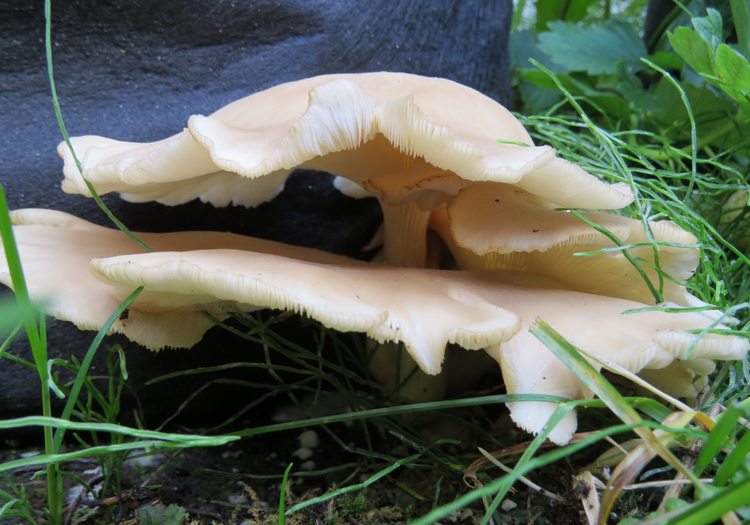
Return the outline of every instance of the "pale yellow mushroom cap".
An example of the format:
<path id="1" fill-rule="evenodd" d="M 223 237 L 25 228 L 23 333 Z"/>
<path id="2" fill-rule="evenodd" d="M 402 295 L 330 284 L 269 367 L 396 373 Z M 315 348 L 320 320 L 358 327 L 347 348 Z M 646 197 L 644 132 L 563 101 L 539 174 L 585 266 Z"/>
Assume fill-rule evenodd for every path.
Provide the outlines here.
<path id="1" fill-rule="evenodd" d="M 299 311 L 339 331 L 361 331 L 380 341 L 402 341 L 423 370 L 434 375 L 440 371 L 445 345 L 450 341 L 473 351 L 508 339 L 520 325 L 519 317 L 483 300 L 448 273 L 431 275 L 410 273 L 405 269 L 365 263 L 315 250 L 225 233 L 211 232 L 183 232 L 164 234 L 138 234 L 156 253 L 147 254 L 119 231 L 97 226 L 64 213 L 42 210 L 21 210 L 14 213 L 15 231 L 30 292 L 35 299 L 50 298 L 49 313 L 61 319 L 70 320 L 83 329 L 99 329 L 119 303 L 143 281 L 146 288 L 131 306 L 128 319 L 116 322 L 113 329 L 150 348 L 193 346 L 211 325 L 199 310 L 204 309 L 223 320 L 228 309 L 249 311 L 265 307 Z M 11 285 L 4 258 L 0 267 L 0 282 Z"/>
<path id="2" fill-rule="evenodd" d="M 424 267 L 427 215 L 415 217 L 448 202 L 465 185 L 480 181 L 512 183 L 566 207 L 607 209 L 620 208 L 632 202 L 632 194 L 625 184 L 608 185 L 569 162 L 557 158 L 549 146 L 536 147 L 519 121 L 500 104 L 472 89 L 448 80 L 401 73 L 384 72 L 322 76 L 283 84 L 236 101 L 209 116 L 193 115 L 182 134 L 144 145 L 88 136 L 71 140 L 81 159 L 83 178 L 65 142 L 57 150 L 65 161 L 63 190 L 90 195 L 83 176 L 101 192 L 118 191 L 127 201 L 142 202 L 153 200 L 174 206 L 196 198 L 221 206 L 231 203 L 254 207 L 277 196 L 292 168 L 320 169 L 346 179 L 380 198 L 386 225 L 386 260 L 393 265 Z M 391 210 L 398 205 L 411 206 L 415 211 Z M 402 246 L 413 246 L 406 253 Z"/>
<path id="3" fill-rule="evenodd" d="M 142 249 L 119 231 L 95 225 L 66 213 L 41 209 L 25 209 L 12 212 L 11 216 L 27 283 L 32 299 L 45 305 L 46 312 L 59 319 L 71 321 L 82 329 L 99 329 L 124 298 L 92 276 L 88 269 L 91 258 L 143 253 Z M 121 332 L 151 348 L 174 347 L 189 347 L 195 344 L 213 324 L 202 315 L 186 315 L 181 309 L 150 311 L 134 308 L 129 313 L 127 320 L 116 322 L 112 330 Z M 355 265 L 364 263 L 324 252 L 221 232 L 180 232 L 167 234 L 139 233 L 139 237 L 154 249 L 175 251 L 191 249 L 212 249 L 218 247 L 276 253 L 304 259 Z M 12 286 L 4 253 L 0 244 L 0 282 Z M 214 304 L 206 307 L 212 314 L 223 319 L 227 315 Z"/>
<path id="4" fill-rule="evenodd" d="M 573 254 L 616 248 L 616 244 L 606 236 L 568 212 L 551 209 L 550 204 L 514 186 L 504 184 L 482 183 L 463 188 L 447 208 L 432 211 L 429 226 L 440 234 L 462 269 L 511 269 L 547 276 L 572 289 L 595 294 L 622 298 L 654 305 L 654 297 L 643 277 L 619 250 L 579 257 Z M 705 306 L 687 291 L 683 283 L 692 276 L 699 262 L 699 249 L 688 246 L 697 244 L 697 238 L 669 221 L 648 222 L 653 238 L 658 244 L 659 267 L 667 276 L 660 281 L 658 273 L 651 264 L 640 262 L 640 266 L 654 287 L 662 290 L 664 300 L 684 306 Z M 641 221 L 606 213 L 584 212 L 583 216 L 606 229 L 621 241 L 623 245 L 644 244 L 627 250 L 632 257 L 655 263 L 654 249 Z"/>
<path id="5" fill-rule="evenodd" d="M 322 76 L 284 84 L 241 99 L 208 116 L 194 115 L 183 132 L 158 142 L 137 144 L 90 136 L 71 139 L 82 163 L 83 175 L 102 193 L 117 191 L 127 200 L 138 202 L 153 200 L 174 206 L 196 198 L 221 206 L 230 203 L 255 206 L 276 196 L 293 168 L 321 169 L 348 179 L 379 197 L 384 206 L 418 201 L 422 210 L 429 210 L 451 199 L 464 185 L 479 181 L 514 183 L 547 199 L 554 195 L 561 206 L 609 209 L 623 207 L 633 200 L 630 190 L 623 185 L 608 185 L 565 160 L 556 159 L 552 147 L 536 147 L 522 125 L 504 107 L 473 89 L 448 80 L 400 73 L 385 72 Z M 65 161 L 63 189 L 67 192 L 90 195 L 66 143 L 59 144 L 58 151 Z M 395 264 L 421 265 L 422 253 L 412 261 L 390 260 Z M 408 244 L 425 233 L 408 231 Z"/>
<path id="6" fill-rule="evenodd" d="M 556 395 L 576 399 L 592 396 L 582 381 L 527 331 L 533 319 L 541 317 L 570 341 L 605 358 L 633 373 L 646 368 L 662 368 L 676 360 L 740 359 L 750 347 L 746 339 L 709 334 L 699 339 L 688 330 L 703 330 L 713 322 L 712 316 L 693 312 L 669 313 L 658 311 L 628 314 L 621 312 L 644 307 L 642 303 L 570 291 L 545 278 L 513 271 L 456 271 L 397 268 L 377 265 L 347 266 L 306 262 L 276 256 L 229 250 L 214 250 L 197 252 L 144 254 L 92 260 L 91 271 L 102 281 L 121 290 L 123 296 L 135 286 L 145 286 L 144 300 L 154 308 L 204 304 L 211 297 L 235 304 L 247 304 L 300 311 L 332 328 L 361 331 L 380 341 L 401 341 L 422 370 L 430 374 L 438 373 L 448 341 L 470 350 L 484 348 L 500 363 L 508 392 Z M 552 405 L 536 402 L 510 404 L 512 418 L 523 428 L 538 433 L 549 416 Z M 555 429 L 550 439 L 561 444 L 569 440 L 576 420 Z M 368 313 L 373 307 L 383 318 Z M 524 326 L 517 333 L 519 320 Z M 691 356 L 685 355 L 694 344 Z"/>
<path id="7" fill-rule="evenodd" d="M 509 393 L 554 394 L 576 399 L 590 395 L 583 384 L 527 331 L 530 322 L 540 316 L 570 341 L 633 372 L 664 367 L 677 360 L 695 361 L 694 371 L 701 372 L 709 359 L 739 359 L 748 351 L 748 341 L 738 337 L 709 334 L 698 340 L 690 331 L 706 329 L 714 320 L 709 314 L 651 312 L 622 315 L 623 311 L 644 307 L 642 303 L 572 291 L 544 277 L 513 271 L 456 271 L 398 268 L 359 262 L 321 252 L 215 232 L 191 232 L 168 234 L 140 234 L 158 253 L 144 253 L 120 232 L 96 226 L 66 214 L 44 210 L 22 210 L 13 214 L 19 249 L 33 298 L 51 297 L 50 313 L 87 328 L 100 328 L 115 306 L 135 288 L 143 285 L 145 291 L 132 303 L 128 319 L 117 321 L 113 329 L 149 346 L 191 346 L 210 326 L 201 309 L 223 319 L 229 309 L 245 311 L 261 308 L 279 308 L 301 312 L 339 330 L 361 331 L 380 341 L 401 341 L 423 371 L 433 375 L 440 371 L 446 344 L 453 343 L 470 350 L 485 349 L 500 363 Z M 546 421 L 552 405 L 541 403 L 513 403 L 510 414 L 523 428 L 537 433 Z M 560 444 L 570 438 L 576 422 L 572 415 L 551 437 Z M 9 284 L 8 267 L 0 267 L 0 281 Z"/>
<path id="8" fill-rule="evenodd" d="M 524 318 L 524 325 L 520 332 L 507 342 L 485 350 L 500 363 L 508 393 L 517 394 L 551 394 L 573 399 L 589 399 L 594 395 L 577 376 L 550 352 L 528 329 L 535 316 L 542 318 L 569 341 L 634 373 L 647 369 L 661 369 L 684 358 L 697 336 L 686 331 L 708 326 L 714 321 L 712 316 L 694 312 L 671 313 L 653 312 L 626 314 L 620 312 L 638 308 L 638 303 L 584 294 L 583 304 L 576 304 L 555 299 L 558 292 L 550 292 L 544 302 L 530 303 L 520 296 L 513 304 L 512 311 Z M 703 365 L 706 359 L 734 360 L 743 358 L 750 347 L 747 339 L 708 334 L 696 343 L 686 364 L 694 360 Z M 558 406 L 553 403 L 531 401 L 509 403 L 512 418 L 519 426 L 532 433 L 538 433 Z M 569 441 L 576 427 L 576 417 L 572 412 L 552 432 L 549 437 L 555 443 L 564 444 Z M 693 375 L 683 377 L 683 390 L 693 383 Z M 599 370 L 602 365 L 589 361 Z M 673 392 L 677 385 L 669 384 Z"/>
<path id="9" fill-rule="evenodd" d="M 403 167 L 409 157 L 422 157 L 430 165 L 456 172 L 465 179 L 515 181 L 554 159 L 554 151 L 548 147 L 525 147 L 497 143 L 496 139 L 532 143 L 524 128 L 505 108 L 478 92 L 449 80 L 383 72 L 373 73 L 321 76 L 280 85 L 232 103 L 208 117 L 192 116 L 187 130 L 175 136 L 150 144 L 137 144 L 90 136 L 75 138 L 71 141 L 82 162 L 84 174 L 101 192 L 119 191 L 127 195 L 137 195 L 146 186 L 190 179 L 221 171 L 230 171 L 251 179 L 302 166 L 315 158 L 315 166 L 359 181 L 388 174 Z M 62 143 L 57 150 L 66 161 L 64 191 L 88 194 L 66 145 Z M 353 158 L 345 152 L 359 148 L 382 135 L 387 141 L 377 141 Z M 324 162 L 321 158 L 333 153 L 342 153 Z"/>

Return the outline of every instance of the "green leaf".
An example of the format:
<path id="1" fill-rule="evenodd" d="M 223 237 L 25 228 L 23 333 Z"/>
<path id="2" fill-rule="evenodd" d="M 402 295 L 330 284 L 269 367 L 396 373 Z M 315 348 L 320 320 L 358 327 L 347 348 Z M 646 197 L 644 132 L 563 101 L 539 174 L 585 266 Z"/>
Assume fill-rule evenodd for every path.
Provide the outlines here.
<path id="1" fill-rule="evenodd" d="M 717 130 L 726 128 L 728 123 L 732 123 L 732 114 L 736 108 L 730 99 L 716 94 L 715 90 L 708 86 L 698 87 L 689 82 L 681 82 L 680 85 L 686 94 L 694 115 L 699 137 L 709 137 Z M 660 110 L 653 116 L 658 124 L 660 133 L 670 140 L 683 141 L 690 139 L 689 120 L 687 111 L 675 87 L 667 79 L 663 79 L 657 84 L 654 94 L 660 106 Z M 717 140 L 724 141 L 724 136 L 717 136 Z"/>
<path id="2" fill-rule="evenodd" d="M 707 8 L 708 17 L 697 17 L 692 19 L 693 26 L 704 41 L 708 43 L 715 53 L 717 49 L 722 42 L 723 25 L 721 15 L 715 8 Z"/>
<path id="3" fill-rule="evenodd" d="M 685 27 L 679 27 L 675 29 L 674 34 L 667 33 L 668 38 L 673 48 L 688 65 L 698 73 L 702 73 L 713 74 L 715 65 L 714 54 L 710 46 L 697 32 Z"/>
<path id="4" fill-rule="evenodd" d="M 548 74 L 543 71 L 537 70 L 523 70 L 519 72 L 522 78 L 541 88 L 558 91 L 557 86 L 552 78 Z M 576 81 L 569 75 L 559 72 L 556 76 L 563 86 L 574 96 L 585 95 L 593 95 L 600 93 L 592 89 Z"/>
<path id="5" fill-rule="evenodd" d="M 555 89 L 543 88 L 521 77 L 518 86 L 519 90 L 526 114 L 540 114 L 545 112 L 559 102 L 563 97 L 562 93 Z"/>
<path id="6" fill-rule="evenodd" d="M 584 18 L 588 9 L 596 0 L 537 0 L 535 4 L 537 13 L 536 30 L 542 32 L 548 30 L 548 22 L 559 20 L 563 20 L 573 22 L 578 22 Z"/>
<path id="7" fill-rule="evenodd" d="M 750 93 L 750 65 L 744 57 L 725 44 L 721 44 L 717 49 L 716 60 L 715 78 L 705 77 L 720 87 L 731 97 L 739 102 L 743 105 L 750 105 L 750 101 L 747 94 Z"/>
<path id="8" fill-rule="evenodd" d="M 647 56 L 646 48 L 633 26 L 618 20 L 608 20 L 599 26 L 586 28 L 580 27 L 576 23 L 560 22 L 552 22 L 548 24 L 552 31 L 539 34 L 539 48 L 549 56 L 555 63 L 565 66 L 572 71 L 584 71 L 592 75 L 617 72 L 617 62 L 623 61 L 635 70 L 644 69 L 639 59 Z"/>
<path id="9" fill-rule="evenodd" d="M 183 508 L 173 504 L 167 507 L 160 505 L 143 506 L 137 511 L 139 520 L 142 525 L 181 525 L 187 515 L 187 511 Z"/>
<path id="10" fill-rule="evenodd" d="M 644 114 L 657 112 L 661 109 L 659 102 L 654 94 L 645 90 L 641 81 L 638 77 L 624 67 L 620 67 L 620 75 L 621 81 L 617 84 L 617 89 L 623 96 L 633 107 L 637 111 Z"/>
<path id="11" fill-rule="evenodd" d="M 509 51 L 511 62 L 511 68 L 515 70 L 522 69 L 528 69 L 532 67 L 529 59 L 533 59 L 541 63 L 554 72 L 563 72 L 568 71 L 563 67 L 554 63 L 551 59 L 538 48 L 538 39 L 537 32 L 533 30 L 523 30 L 511 34 L 509 42 Z"/>
<path id="12" fill-rule="evenodd" d="M 750 8 L 748 0 L 730 0 L 730 4 L 736 33 L 741 53 L 747 58 L 750 57 Z"/>
<path id="13" fill-rule="evenodd" d="M 677 53 L 671 52 L 658 52 L 647 57 L 649 61 L 666 70 L 681 70 L 684 68 L 685 62 Z"/>
<path id="14" fill-rule="evenodd" d="M 595 106 L 606 114 L 613 117 L 618 120 L 629 120 L 630 116 L 630 110 L 628 102 L 620 96 L 612 94 L 605 94 L 603 95 L 595 95 L 587 97 L 587 101 L 593 106 Z"/>

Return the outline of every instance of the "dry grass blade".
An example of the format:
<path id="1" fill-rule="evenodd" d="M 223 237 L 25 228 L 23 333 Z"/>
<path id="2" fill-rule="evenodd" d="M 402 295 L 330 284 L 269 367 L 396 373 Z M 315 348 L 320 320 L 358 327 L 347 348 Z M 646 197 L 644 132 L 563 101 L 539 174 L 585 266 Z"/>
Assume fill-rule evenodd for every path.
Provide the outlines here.
<path id="1" fill-rule="evenodd" d="M 669 499 L 678 497 L 681 491 L 683 485 L 689 483 L 683 474 L 678 473 L 674 479 L 675 485 L 670 486 L 666 491 L 658 507 L 657 511 L 664 512 L 666 507 L 666 503 Z M 687 468 L 693 468 L 698 454 L 703 446 L 704 441 L 702 440 L 693 445 L 690 450 L 692 452 L 684 460 Z M 712 430 L 715 424 L 713 419 L 718 415 L 722 407 L 719 403 L 712 407 L 708 414 L 703 414 L 711 421 L 712 425 L 709 430 Z"/>
<path id="2" fill-rule="evenodd" d="M 486 465 L 490 464 L 490 457 L 497 459 L 510 456 L 521 455 L 528 449 L 532 442 L 528 441 L 507 448 L 492 452 L 483 451 L 484 456 L 479 458 L 472 463 L 466 470 L 463 478 L 465 483 L 472 488 L 481 488 L 483 485 L 479 480 L 476 475 L 480 469 Z M 574 434 L 569 444 L 577 443 L 585 438 L 593 434 L 592 432 Z M 539 447 L 540 450 L 555 447 L 557 446 L 549 441 L 547 441 Z"/>
<path id="3" fill-rule="evenodd" d="M 480 469 L 486 465 L 490 464 L 490 457 L 497 459 L 504 457 L 523 454 L 532 442 L 524 442 L 502 450 L 491 452 L 482 451 L 484 455 L 473 462 L 466 470 L 463 478 L 465 483 L 472 488 L 480 488 L 484 486 L 479 480 L 476 475 Z M 541 449 L 550 448 L 556 446 L 552 443 L 547 441 L 539 447 Z"/>
<path id="4" fill-rule="evenodd" d="M 620 462 L 613 472 L 606 489 L 602 496 L 602 509 L 610 509 L 623 489 L 628 486 L 650 461 L 658 454 L 659 450 L 652 446 L 652 442 L 644 441 L 624 459 Z M 694 412 L 686 413 L 677 411 L 666 418 L 663 424 L 676 429 L 686 427 L 693 419 Z M 652 433 L 663 447 L 667 448 L 675 434 L 661 429 L 657 429 Z M 606 523 L 606 515 L 599 515 L 600 523 Z"/>
<path id="5" fill-rule="evenodd" d="M 589 525 L 596 525 L 599 516 L 601 511 L 601 505 L 596 490 L 596 480 L 590 472 L 586 471 L 582 471 L 574 477 L 573 484 L 573 492 L 581 501 Z"/>
<path id="6" fill-rule="evenodd" d="M 628 379 L 634 383 L 646 389 L 656 395 L 662 398 L 682 411 L 687 412 L 693 412 L 693 409 L 680 401 L 657 388 L 633 373 L 601 356 L 582 348 L 578 348 L 579 352 L 583 354 L 602 365 L 602 367 L 609 371 L 617 374 Z"/>
<path id="7" fill-rule="evenodd" d="M 533 490 L 544 496 L 557 502 L 565 502 L 566 500 L 558 495 L 544 489 L 523 476 L 518 476 L 518 480 L 526 485 Z M 503 464 L 486 451 L 480 447 L 478 449 L 488 460 L 490 462 L 505 472 L 510 474 L 514 471 Z"/>

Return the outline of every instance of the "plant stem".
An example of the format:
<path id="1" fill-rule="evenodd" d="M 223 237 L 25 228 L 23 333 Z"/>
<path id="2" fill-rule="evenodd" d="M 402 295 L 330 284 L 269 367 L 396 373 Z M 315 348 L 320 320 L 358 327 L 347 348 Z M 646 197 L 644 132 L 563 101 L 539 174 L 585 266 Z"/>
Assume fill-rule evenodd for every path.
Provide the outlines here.
<path id="1" fill-rule="evenodd" d="M 17 302 L 23 309 L 28 309 L 29 313 L 24 316 L 24 324 L 42 387 L 42 407 L 44 416 L 51 417 L 51 406 L 48 382 L 46 333 L 44 329 L 44 318 L 40 319 L 41 329 L 38 328 L 34 315 L 30 308 L 31 303 L 23 273 L 20 258 L 14 236 L 6 199 L 2 186 L 0 186 L 0 234 L 8 265 Z M 49 513 L 48 518 L 51 525 L 56 525 L 60 523 L 59 501 L 57 473 L 57 464 L 52 463 L 47 466 L 47 478 Z M 45 453 L 54 453 L 53 435 L 51 427 L 45 427 L 44 431 Z"/>

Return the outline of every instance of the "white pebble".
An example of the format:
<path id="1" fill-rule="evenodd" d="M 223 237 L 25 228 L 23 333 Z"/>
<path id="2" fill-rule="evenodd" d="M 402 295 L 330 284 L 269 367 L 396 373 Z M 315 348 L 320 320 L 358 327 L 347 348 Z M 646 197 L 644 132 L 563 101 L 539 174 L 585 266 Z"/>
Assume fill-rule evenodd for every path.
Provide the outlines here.
<path id="1" fill-rule="evenodd" d="M 312 430 L 307 430 L 300 434 L 297 438 L 301 447 L 309 448 L 312 449 L 317 448 L 320 444 L 320 439 L 316 431 Z"/>
<path id="2" fill-rule="evenodd" d="M 309 448 L 305 447 L 301 447 L 294 451 L 292 455 L 304 461 L 312 457 L 315 453 Z"/>
<path id="3" fill-rule="evenodd" d="M 231 504 L 233 505 L 242 504 L 246 503 L 246 499 L 245 494 L 242 494 L 238 495 L 232 494 L 227 497 L 227 501 Z"/>
<path id="4" fill-rule="evenodd" d="M 507 512 L 512 510 L 516 508 L 517 504 L 511 500 L 510 499 L 506 499 L 501 503 L 501 508 L 502 510 Z"/>

